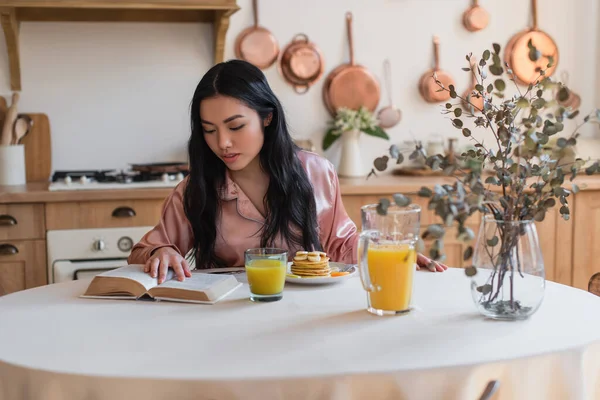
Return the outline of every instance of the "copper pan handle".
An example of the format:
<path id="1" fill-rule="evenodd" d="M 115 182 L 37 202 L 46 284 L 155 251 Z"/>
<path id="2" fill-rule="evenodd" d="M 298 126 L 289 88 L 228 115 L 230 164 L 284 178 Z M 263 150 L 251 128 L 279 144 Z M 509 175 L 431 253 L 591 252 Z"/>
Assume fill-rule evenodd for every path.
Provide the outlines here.
<path id="1" fill-rule="evenodd" d="M 537 12 L 537 0 L 532 0 L 531 3 L 532 8 L 533 24 L 533 30 L 537 30 L 538 29 Z"/>
<path id="2" fill-rule="evenodd" d="M 258 0 L 253 0 L 253 10 L 254 26 L 255 28 L 258 27 Z"/>
<path id="3" fill-rule="evenodd" d="M 309 85 L 307 84 L 303 84 L 305 85 L 295 85 L 293 86 L 296 93 L 299 94 L 303 94 L 307 93 L 309 89 Z"/>
<path id="4" fill-rule="evenodd" d="M 433 38 L 434 50 L 434 57 L 435 65 L 434 69 L 435 71 L 439 71 L 439 40 L 438 36 L 434 36 Z"/>
<path id="5" fill-rule="evenodd" d="M 303 33 L 300 33 L 295 36 L 292 41 L 295 42 L 304 41 L 302 42 L 308 43 L 309 41 L 309 39 L 307 35 Z"/>
<path id="6" fill-rule="evenodd" d="M 384 60 L 384 76 L 387 88 L 388 98 L 388 103 L 391 107 L 392 103 L 392 97 L 391 93 L 392 89 L 391 74 L 391 67 L 389 59 Z"/>
<path id="7" fill-rule="evenodd" d="M 354 65 L 354 56 L 353 47 L 352 26 L 352 19 L 353 17 L 351 12 L 347 12 L 346 15 L 347 27 L 347 31 L 349 46 L 350 61 L 350 65 Z"/>

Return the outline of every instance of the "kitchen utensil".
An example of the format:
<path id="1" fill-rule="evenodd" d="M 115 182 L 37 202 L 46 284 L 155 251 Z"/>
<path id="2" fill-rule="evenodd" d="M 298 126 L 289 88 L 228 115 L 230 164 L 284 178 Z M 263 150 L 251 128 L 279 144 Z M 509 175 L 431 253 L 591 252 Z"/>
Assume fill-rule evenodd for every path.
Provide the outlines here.
<path id="1" fill-rule="evenodd" d="M 13 131 L 14 123 L 17 118 L 18 113 L 17 110 L 17 104 L 19 100 L 20 96 L 18 92 L 14 92 L 12 96 L 12 101 L 10 106 L 5 116 L 2 130 L 2 134 L 0 137 L 0 145 L 11 145 L 13 138 Z"/>
<path id="2" fill-rule="evenodd" d="M 382 128 L 390 128 L 396 125 L 400 122 L 402 115 L 400 110 L 393 105 L 392 96 L 391 71 L 390 61 L 386 59 L 384 62 L 384 76 L 386 85 L 386 89 L 388 96 L 388 101 L 389 105 L 381 109 L 378 114 L 379 124 Z"/>
<path id="3" fill-rule="evenodd" d="M 343 64 L 337 67 L 329 74 L 323 87 L 323 99 L 326 107 L 332 116 L 336 115 L 338 108 L 342 107 L 346 107 L 350 109 L 357 110 L 362 106 L 372 112 L 376 109 L 380 99 L 380 87 L 378 82 L 374 75 L 363 66 L 355 63 L 354 54 L 352 32 L 352 21 L 353 17 L 351 12 L 347 12 L 346 15 L 348 43 L 349 43 L 350 61 L 348 64 Z"/>
<path id="4" fill-rule="evenodd" d="M 48 116 L 42 113 L 29 113 L 27 114 L 32 120 L 31 129 L 27 135 L 21 138 L 21 142 L 24 147 L 25 156 L 26 178 L 26 182 L 49 182 L 52 171 L 52 162 L 51 158 L 52 152 L 52 146 L 50 124 Z"/>
<path id="5" fill-rule="evenodd" d="M 324 58 L 320 50 L 314 43 L 310 42 L 308 36 L 304 34 L 297 34 L 285 48 L 282 54 L 279 67 L 280 72 L 288 83 L 292 86 L 297 93 L 302 94 L 307 92 L 311 86 L 321 78 L 325 67 Z"/>
<path id="6" fill-rule="evenodd" d="M 280 51 L 278 41 L 270 31 L 259 25 L 258 18 L 258 0 L 253 0 L 253 11 L 254 25 L 245 29 L 237 36 L 235 44 L 235 53 L 237 58 L 247 61 L 261 69 L 266 69 L 276 62 Z"/>
<path id="7" fill-rule="evenodd" d="M 4 125 L 4 122 L 8 108 L 8 106 L 6 100 L 4 96 L 0 96 L 0 143 L 1 141 L 2 133 L 2 129 Z"/>
<path id="8" fill-rule="evenodd" d="M 30 131 L 33 125 L 33 121 L 32 118 L 25 114 L 19 114 L 13 125 L 13 139 L 11 144 L 15 145 L 20 143 L 23 137 L 27 135 Z"/>
<path id="9" fill-rule="evenodd" d="M 464 109 L 472 113 L 480 112 L 480 110 L 483 110 L 484 104 L 484 100 L 481 94 L 479 94 L 475 87 L 478 84 L 476 72 L 478 69 L 477 61 L 475 57 L 472 56 L 470 61 L 471 65 L 471 75 L 472 79 L 470 88 L 466 90 L 462 96 L 466 101 L 462 100 L 462 105 Z"/>
<path id="10" fill-rule="evenodd" d="M 489 20 L 489 15 L 487 11 L 478 4 L 478 0 L 473 0 L 472 4 L 463 14 L 463 24 L 468 31 L 473 32 L 478 31 L 483 29 L 488 26 Z"/>
<path id="11" fill-rule="evenodd" d="M 554 40 L 546 33 L 538 28 L 537 13 L 537 0 L 531 0 L 533 26 L 514 35 L 509 41 L 505 49 L 504 57 L 506 62 L 512 70 L 515 76 L 515 80 L 522 85 L 534 84 L 537 79 L 540 78 L 540 70 L 545 69 L 545 76 L 549 77 L 553 75 L 559 62 L 559 53 L 558 48 Z M 528 43 L 530 40 L 533 45 L 542 55 L 535 61 L 530 60 L 530 49 Z M 550 60 L 550 56 L 553 60 L 553 66 L 547 67 Z"/>
<path id="12" fill-rule="evenodd" d="M 434 56 L 435 65 L 433 69 L 427 70 L 421 77 L 419 81 L 419 92 L 426 102 L 435 103 L 445 101 L 450 98 L 450 94 L 448 90 L 440 90 L 440 88 L 433 77 L 434 73 L 445 89 L 449 89 L 450 84 L 455 86 L 455 81 L 451 75 L 443 70 L 440 69 L 439 56 L 439 36 L 433 36 Z"/>
<path id="13" fill-rule="evenodd" d="M 581 100 L 580 96 L 572 91 L 568 86 L 568 80 L 569 76 L 567 71 L 562 71 L 561 76 L 561 81 L 562 85 L 560 90 L 557 91 L 555 97 L 558 103 L 563 107 L 572 109 L 573 111 L 577 110 L 580 106 Z M 566 99 L 561 100 L 561 90 L 565 90 L 568 96 Z"/>

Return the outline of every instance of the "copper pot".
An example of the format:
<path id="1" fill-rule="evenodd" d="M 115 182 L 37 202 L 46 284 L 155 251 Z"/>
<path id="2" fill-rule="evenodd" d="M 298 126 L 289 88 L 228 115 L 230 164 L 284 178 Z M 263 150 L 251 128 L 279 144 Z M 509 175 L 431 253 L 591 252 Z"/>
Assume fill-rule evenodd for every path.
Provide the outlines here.
<path id="1" fill-rule="evenodd" d="M 259 26 L 258 19 L 258 7 L 257 0 L 253 0 L 253 7 L 254 25 L 245 29 L 237 36 L 235 44 L 235 53 L 237 58 L 248 62 L 261 69 L 265 69 L 276 63 L 280 51 L 278 42 L 272 33 L 264 27 Z"/>
<path id="2" fill-rule="evenodd" d="M 450 98 L 450 94 L 448 90 L 450 85 L 455 86 L 455 82 L 452 76 L 448 73 L 440 69 L 439 62 L 439 37 L 433 36 L 435 67 L 424 72 L 419 81 L 418 88 L 419 86 L 419 91 L 424 100 L 430 103 L 435 103 L 445 101 Z M 441 89 L 434 78 L 434 74 L 444 87 L 444 90 L 439 90 Z"/>
<path id="3" fill-rule="evenodd" d="M 479 6 L 478 0 L 473 0 L 473 4 L 464 12 L 463 17 L 463 24 L 468 31 L 473 32 L 478 31 L 483 29 L 488 26 L 489 20 L 489 15 L 486 10 Z"/>
<path id="4" fill-rule="evenodd" d="M 310 42 L 308 36 L 304 34 L 297 34 L 283 51 L 279 65 L 279 70 L 285 79 L 294 89 L 297 93 L 302 94 L 307 92 L 311 86 L 317 82 L 321 77 L 325 68 L 324 58 L 320 50 L 314 43 Z"/>
<path id="5" fill-rule="evenodd" d="M 346 13 L 347 31 L 350 54 L 350 63 L 341 65 L 335 68 L 328 76 L 323 87 L 323 99 L 326 107 L 332 116 L 336 115 L 338 108 L 345 107 L 350 109 L 357 110 L 361 107 L 363 107 L 374 113 L 380 100 L 380 86 L 377 80 L 373 74 L 363 66 L 356 64 L 354 58 L 352 31 L 352 13 Z"/>
<path id="6" fill-rule="evenodd" d="M 536 80 L 541 78 L 540 71 L 545 70 L 545 76 L 550 77 L 555 71 L 559 61 L 559 52 L 556 43 L 549 35 L 538 28 L 537 19 L 537 0 L 531 0 L 532 13 L 533 19 L 533 26 L 514 35 L 509 41 L 505 49 L 504 59 L 515 75 L 515 80 L 519 83 L 523 85 L 535 84 Z M 532 61 L 529 56 L 530 51 L 528 43 L 531 40 L 536 49 L 541 52 L 541 56 L 536 61 Z M 553 57 L 553 66 L 547 67 L 550 61 L 549 57 Z"/>

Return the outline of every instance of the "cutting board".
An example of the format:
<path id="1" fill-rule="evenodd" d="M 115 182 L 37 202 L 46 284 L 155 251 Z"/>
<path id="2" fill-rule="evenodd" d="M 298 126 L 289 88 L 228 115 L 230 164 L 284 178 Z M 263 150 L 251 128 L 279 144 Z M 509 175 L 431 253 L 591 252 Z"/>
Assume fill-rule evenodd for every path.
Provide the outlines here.
<path id="1" fill-rule="evenodd" d="M 23 138 L 21 142 L 25 147 L 26 182 L 48 182 L 50 178 L 52 170 L 51 153 L 51 134 L 49 118 L 46 114 L 40 113 L 26 113 L 33 119 L 33 125 L 31 131 Z"/>

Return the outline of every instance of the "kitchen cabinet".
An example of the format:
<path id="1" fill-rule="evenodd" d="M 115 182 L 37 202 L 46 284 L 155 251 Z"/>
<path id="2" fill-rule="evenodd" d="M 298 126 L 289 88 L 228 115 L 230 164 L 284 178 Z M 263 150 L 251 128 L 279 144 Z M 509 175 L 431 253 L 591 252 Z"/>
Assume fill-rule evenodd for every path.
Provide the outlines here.
<path id="1" fill-rule="evenodd" d="M 591 192 L 583 191 L 576 194 L 575 201 L 575 207 L 577 211 L 573 217 L 575 226 L 573 238 L 573 286 L 582 289 L 587 290 L 590 277 L 595 273 L 600 271 L 600 192 Z M 559 243 L 558 246 L 562 251 L 565 246 Z"/>
<path id="2" fill-rule="evenodd" d="M 19 291 L 47 284 L 46 269 L 46 249 L 44 240 L 21 240 L 19 241 L 6 241 L 0 242 L 0 296 Z"/>
<path id="3" fill-rule="evenodd" d="M 47 283 L 45 268 L 46 253 L 45 240 L 44 206 L 40 204 L 0 204 L 0 295 L 6 294 L 43 285 Z"/>
<path id="4" fill-rule="evenodd" d="M 21 91 L 21 76 L 19 38 L 19 26 L 21 21 L 35 21 L 98 22 L 102 21 L 119 22 L 185 22 L 189 23 L 210 22 L 214 27 L 214 63 L 222 62 L 224 58 L 225 38 L 229 25 L 229 17 L 239 10 L 235 0 L 180 0 L 176 1 L 168 0 L 0 0 L 0 20 L 4 31 L 8 56 L 12 91 Z"/>

